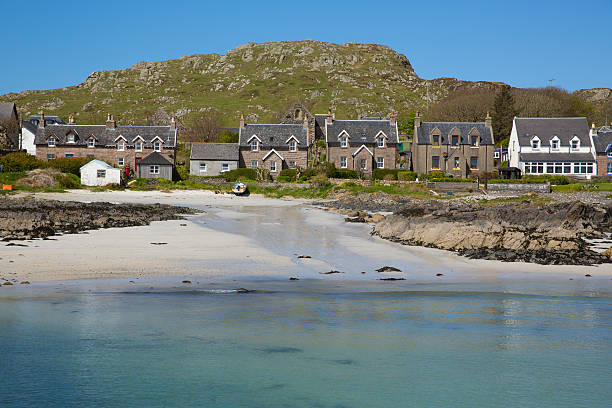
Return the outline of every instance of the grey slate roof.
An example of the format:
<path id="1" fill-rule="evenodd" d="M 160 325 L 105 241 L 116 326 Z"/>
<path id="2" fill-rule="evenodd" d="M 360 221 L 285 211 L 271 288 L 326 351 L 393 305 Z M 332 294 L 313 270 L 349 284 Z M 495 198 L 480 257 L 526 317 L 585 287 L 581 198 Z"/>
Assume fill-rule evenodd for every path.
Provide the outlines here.
<path id="1" fill-rule="evenodd" d="M 218 160 L 239 161 L 239 144 L 217 143 L 193 143 L 191 149 L 190 159 L 201 160 Z"/>
<path id="2" fill-rule="evenodd" d="M 165 165 L 172 166 L 172 163 L 168 161 L 165 157 L 158 152 L 152 152 L 152 153 L 142 159 L 139 163 L 139 165 Z"/>
<path id="3" fill-rule="evenodd" d="M 431 144 L 431 132 L 436 128 L 438 128 L 442 134 L 440 143 L 443 145 L 450 144 L 451 140 L 450 133 L 456 128 L 458 129 L 461 135 L 459 143 L 462 144 L 469 144 L 469 133 L 475 128 L 480 135 L 480 145 L 490 145 L 494 144 L 494 141 L 491 129 L 485 125 L 485 122 L 422 122 L 420 127 L 417 128 L 417 134 L 416 136 L 417 144 Z"/>
<path id="4" fill-rule="evenodd" d="M 326 123 L 326 140 L 331 146 L 339 145 L 338 137 L 344 130 L 349 136 L 349 142 L 352 146 L 365 144 L 366 145 L 372 145 L 376 144 L 376 136 L 382 131 L 387 137 L 387 144 L 394 144 L 399 142 L 396 124 L 392 124 L 390 120 L 335 120 L 331 123 Z"/>
<path id="5" fill-rule="evenodd" d="M 298 149 L 308 148 L 307 131 L 302 124 L 247 124 L 241 129 L 239 142 L 240 146 L 249 146 L 249 141 L 255 134 L 261 141 L 261 145 L 260 149 L 266 150 L 271 149 L 287 149 L 288 146 L 287 141 L 293 135 L 298 141 Z"/>
<path id="6" fill-rule="evenodd" d="M 594 146 L 598 154 L 602 154 L 607 153 L 608 146 L 612 145 L 612 128 L 608 127 L 601 127 L 593 137 Z"/>
<path id="7" fill-rule="evenodd" d="M 56 124 L 64 124 L 65 122 L 58 116 L 49 116 L 45 115 L 45 122 L 47 125 Z M 40 115 L 30 115 L 24 122 L 24 123 L 28 122 L 34 124 L 32 125 L 38 126 L 38 125 L 40 121 Z"/>
<path id="8" fill-rule="evenodd" d="M 318 140 L 325 137 L 325 123 L 327 116 L 327 114 L 316 114 L 314 115 L 315 119 L 315 138 Z"/>
<path id="9" fill-rule="evenodd" d="M 570 146 L 570 140 L 576 136 L 580 139 L 581 146 L 590 146 L 589 128 L 586 117 L 574 117 L 570 118 L 515 118 L 514 121 L 516 128 L 520 146 L 529 146 L 532 138 L 536 135 L 540 140 L 542 145 L 550 146 L 550 140 L 555 136 L 559 137 L 561 146 Z"/>
<path id="10" fill-rule="evenodd" d="M 11 102 L 7 102 L 5 103 L 0 103 L 0 122 L 3 122 L 11 119 L 16 120 L 17 118 L 16 111 L 16 107 L 15 103 Z"/>
<path id="11" fill-rule="evenodd" d="M 28 130 L 33 134 L 36 134 L 37 128 L 37 126 L 31 122 L 29 121 L 23 121 L 22 123 L 22 127 L 27 129 Z"/>
<path id="12" fill-rule="evenodd" d="M 545 162 L 591 162 L 596 161 L 591 153 L 551 153 L 553 154 L 545 153 L 520 153 L 520 161 L 527 162 L 538 162 L 536 161 Z"/>
<path id="13" fill-rule="evenodd" d="M 175 147 L 176 143 L 176 130 L 172 130 L 169 126 L 118 126 L 114 129 L 108 128 L 104 125 L 90 125 L 60 124 L 56 125 L 50 125 L 43 128 L 36 128 L 35 145 L 46 144 L 48 137 L 53 136 L 56 138 L 56 145 L 66 145 L 67 135 L 72 131 L 76 133 L 75 142 L 68 145 L 85 146 L 90 136 L 95 137 L 97 146 L 112 146 L 116 145 L 116 140 L 119 136 L 123 136 L 126 140 L 126 146 L 133 146 L 135 137 L 140 136 L 144 141 L 144 147 L 150 148 L 153 147 L 153 139 L 157 137 L 162 138 L 164 147 Z"/>

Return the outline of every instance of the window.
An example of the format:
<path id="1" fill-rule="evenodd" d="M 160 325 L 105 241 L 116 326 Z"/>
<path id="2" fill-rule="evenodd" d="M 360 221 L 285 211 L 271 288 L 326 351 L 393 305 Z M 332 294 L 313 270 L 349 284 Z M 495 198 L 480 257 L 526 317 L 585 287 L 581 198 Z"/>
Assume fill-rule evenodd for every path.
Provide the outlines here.
<path id="1" fill-rule="evenodd" d="M 580 141 L 577 139 L 573 139 L 571 142 L 571 150 L 578 150 L 580 147 Z"/>
<path id="2" fill-rule="evenodd" d="M 296 162 L 294 161 L 289 161 L 288 164 L 289 168 L 292 169 L 296 168 Z"/>
<path id="3" fill-rule="evenodd" d="M 471 157 L 470 158 L 470 169 L 477 170 L 478 168 L 478 158 L 479 157 L 473 156 Z"/>
<path id="4" fill-rule="evenodd" d="M 100 169 L 98 169 L 97 172 L 97 178 L 105 178 L 106 176 L 106 170 Z"/>
<path id="5" fill-rule="evenodd" d="M 384 168 L 384 158 L 382 157 L 378 157 L 377 160 L 377 168 Z"/>
<path id="6" fill-rule="evenodd" d="M 251 168 L 255 169 L 256 168 L 258 167 L 258 161 L 256 160 L 252 160 L 251 163 Z"/>
<path id="7" fill-rule="evenodd" d="M 222 165 L 221 172 L 225 172 L 229 171 L 229 164 L 227 163 L 222 163 Z"/>
<path id="8" fill-rule="evenodd" d="M 528 174 L 542 174 L 544 171 L 544 163 L 540 162 L 526 162 L 525 165 L 525 173 Z"/>
<path id="9" fill-rule="evenodd" d="M 455 157 L 454 160 L 454 169 L 459 169 L 460 163 L 460 159 L 457 157 Z"/>
<path id="10" fill-rule="evenodd" d="M 92 154 L 87 154 L 86 157 L 89 158 L 93 158 L 96 157 Z"/>
<path id="11" fill-rule="evenodd" d="M 135 144 L 135 151 L 139 151 L 138 152 L 142 151 L 142 141 L 136 141 Z"/>
<path id="12" fill-rule="evenodd" d="M 68 134 L 67 137 L 67 143 L 75 143 L 75 138 L 74 134 Z"/>
<path id="13" fill-rule="evenodd" d="M 55 147 L 55 139 L 52 137 L 48 139 L 48 147 Z"/>
<path id="14" fill-rule="evenodd" d="M 340 140 L 340 146 L 343 147 L 347 147 L 347 139 L 346 137 L 342 137 Z"/>
<path id="15" fill-rule="evenodd" d="M 478 136 L 476 135 L 472 135 L 470 138 L 470 143 L 472 147 L 477 147 L 478 145 Z"/>
<path id="16" fill-rule="evenodd" d="M 88 141 L 88 148 L 92 148 L 95 147 L 95 139 L 91 138 L 89 138 Z"/>
<path id="17" fill-rule="evenodd" d="M 297 150 L 296 147 L 296 142 L 292 140 L 292 141 L 289 142 L 289 151 L 295 152 Z"/>
<path id="18" fill-rule="evenodd" d="M 161 143 L 159 141 L 155 141 L 157 142 L 154 142 L 154 151 L 159 152 L 161 151 Z"/>
<path id="19" fill-rule="evenodd" d="M 124 159 L 123 157 L 119 157 L 117 160 L 119 166 L 124 166 Z"/>
<path id="20" fill-rule="evenodd" d="M 440 145 L 440 136 L 438 135 L 432 135 L 432 145 L 435 147 L 439 147 Z"/>
<path id="21" fill-rule="evenodd" d="M 574 171 L 574 173 L 581 174 L 592 174 L 593 172 L 593 163 L 587 163 L 583 162 L 581 163 L 573 163 Z"/>
<path id="22" fill-rule="evenodd" d="M 532 148 L 535 149 L 539 149 L 540 145 L 540 140 L 538 139 L 532 139 L 531 144 Z"/>
<path id="23" fill-rule="evenodd" d="M 67 158 L 73 158 L 74 156 L 74 154 L 72 153 L 66 153 L 65 156 Z"/>
<path id="24" fill-rule="evenodd" d="M 608 158 L 612 158 L 612 149 L 607 152 L 607 156 Z"/>
<path id="25" fill-rule="evenodd" d="M 432 169 L 439 169 L 440 167 L 439 158 L 440 160 L 439 156 L 432 156 L 432 166 L 431 164 Z"/>
<path id="26" fill-rule="evenodd" d="M 151 165 L 149 168 L 150 175 L 151 174 L 159 174 L 160 170 L 158 165 Z"/>
<path id="27" fill-rule="evenodd" d="M 458 147 L 459 143 L 459 137 L 458 135 L 455 135 L 451 136 L 451 145 L 454 147 Z"/>
<path id="28" fill-rule="evenodd" d="M 117 150 L 120 151 L 124 151 L 125 149 L 125 143 L 124 141 L 121 141 L 117 142 Z"/>
<path id="29" fill-rule="evenodd" d="M 252 140 L 251 143 L 251 151 L 258 151 L 258 141 L 256 140 Z"/>
<path id="30" fill-rule="evenodd" d="M 383 148 L 384 146 L 384 139 L 383 137 L 379 137 L 377 141 L 378 141 L 378 146 L 379 148 Z"/>
<path id="31" fill-rule="evenodd" d="M 340 168 L 347 168 L 347 157 L 340 157 Z"/>
<path id="32" fill-rule="evenodd" d="M 551 149 L 554 150 L 559 150 L 559 146 L 560 144 L 559 140 L 553 139 L 551 142 Z"/>
<path id="33" fill-rule="evenodd" d="M 365 159 L 361 159 L 360 162 L 360 169 L 365 170 L 367 170 L 367 160 Z"/>
<path id="34" fill-rule="evenodd" d="M 206 172 L 207 170 L 207 164 L 205 163 L 200 163 L 199 166 L 199 171 L 202 172 Z"/>
<path id="35" fill-rule="evenodd" d="M 271 161 L 270 164 L 270 171 L 272 172 L 276 172 L 276 161 Z"/>
<path id="36" fill-rule="evenodd" d="M 47 160 L 53 159 L 55 158 L 55 154 L 47 154 Z"/>
<path id="37" fill-rule="evenodd" d="M 608 174 L 612 174 L 612 162 L 608 162 L 606 168 L 606 173 Z"/>
<path id="38" fill-rule="evenodd" d="M 494 157 L 495 159 L 499 159 L 500 158 L 500 154 L 499 151 L 495 151 L 494 153 Z"/>

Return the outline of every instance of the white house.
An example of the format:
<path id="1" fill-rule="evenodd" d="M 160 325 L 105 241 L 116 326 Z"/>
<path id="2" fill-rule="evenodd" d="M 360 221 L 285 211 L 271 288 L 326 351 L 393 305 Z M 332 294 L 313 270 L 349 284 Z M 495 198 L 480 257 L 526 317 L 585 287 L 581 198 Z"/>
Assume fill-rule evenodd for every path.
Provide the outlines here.
<path id="1" fill-rule="evenodd" d="M 582 117 L 568 118 L 515 118 L 509 141 L 509 165 L 520 169 L 523 174 L 553 174 L 580 177 L 590 179 L 592 175 L 597 175 L 596 155 L 586 118 Z"/>
<path id="2" fill-rule="evenodd" d="M 121 184 L 120 174 L 121 170 L 119 168 L 115 168 L 102 161 L 95 159 L 84 165 L 80 168 L 81 180 L 81 184 L 89 186 L 101 186 L 109 184 Z"/>

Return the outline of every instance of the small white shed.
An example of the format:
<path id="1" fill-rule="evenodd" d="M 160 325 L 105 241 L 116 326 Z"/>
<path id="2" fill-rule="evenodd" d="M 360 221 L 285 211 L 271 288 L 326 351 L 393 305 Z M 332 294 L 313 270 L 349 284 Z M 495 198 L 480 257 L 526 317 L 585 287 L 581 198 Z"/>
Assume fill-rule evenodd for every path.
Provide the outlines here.
<path id="1" fill-rule="evenodd" d="M 101 186 L 114 183 L 119 185 L 121 181 L 120 176 L 121 170 L 110 165 L 100 160 L 94 159 L 80 168 L 81 180 L 81 185 L 94 186 Z"/>

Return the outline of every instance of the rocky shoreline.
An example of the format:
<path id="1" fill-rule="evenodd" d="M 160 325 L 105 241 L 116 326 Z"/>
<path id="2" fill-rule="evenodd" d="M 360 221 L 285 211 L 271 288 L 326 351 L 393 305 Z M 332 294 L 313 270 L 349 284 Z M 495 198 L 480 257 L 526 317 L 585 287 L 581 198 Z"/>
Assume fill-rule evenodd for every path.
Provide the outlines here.
<path id="1" fill-rule="evenodd" d="M 84 231 L 106 228 L 140 226 L 147 225 L 154 221 L 175 220 L 182 219 L 184 215 L 198 212 L 190 208 L 156 204 L 114 204 L 106 202 L 96 202 L 88 203 L 27 198 L 15 198 L 3 197 L 0 212 L 0 237 L 3 241 L 20 240 L 27 240 L 35 238 L 45 238 L 56 235 L 78 233 Z"/>
<path id="2" fill-rule="evenodd" d="M 612 262 L 609 250 L 599 253 L 592 250 L 586 240 L 594 239 L 605 240 L 612 231 L 612 204 L 607 200 L 595 200 L 590 203 L 567 200 L 562 202 L 545 200 L 536 197 L 532 200 L 471 202 L 467 200 L 415 200 L 405 197 L 399 198 L 382 194 L 367 195 L 346 195 L 333 201 L 317 203 L 322 206 L 336 209 L 348 216 L 347 222 L 370 222 L 374 224 L 372 234 L 388 240 L 408 245 L 423 246 L 453 251 L 472 259 L 486 259 L 510 262 L 526 262 L 551 265 L 592 265 Z M 393 212 L 381 219 L 364 212 Z"/>

